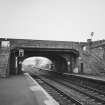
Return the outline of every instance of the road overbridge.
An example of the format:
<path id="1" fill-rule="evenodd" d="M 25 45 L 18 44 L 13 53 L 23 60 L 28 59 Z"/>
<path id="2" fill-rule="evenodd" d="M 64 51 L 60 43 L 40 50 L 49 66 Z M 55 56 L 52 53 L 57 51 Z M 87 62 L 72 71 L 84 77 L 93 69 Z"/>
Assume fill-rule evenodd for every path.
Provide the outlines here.
<path id="1" fill-rule="evenodd" d="M 18 69 L 18 73 L 20 73 L 21 67 L 21 63 L 18 63 L 23 61 L 27 58 L 36 56 L 36 57 L 38 56 L 45 57 L 51 60 L 55 66 L 55 70 L 58 72 L 72 72 L 72 70 L 76 67 L 77 59 L 79 56 L 79 47 L 77 43 L 75 43 L 75 46 L 73 42 L 69 43 L 71 42 L 63 42 L 63 40 L 61 44 L 61 41 L 43 41 L 39 40 L 41 41 L 35 40 L 37 41 L 29 40 L 31 41 L 27 40 L 16 40 L 16 38 L 14 42 L 14 40 L 12 41 L 11 39 L 11 46 L 10 63 L 10 74 L 16 74 Z M 18 54 L 22 51 L 24 52 L 24 55 L 22 56 Z M 69 61 L 72 64 L 68 64 Z M 18 62 L 17 64 L 15 63 Z M 18 65 L 17 67 L 15 66 Z M 16 61 L 17 60 L 19 61 Z"/>
<path id="2" fill-rule="evenodd" d="M 55 70 L 56 70 L 59 72 L 79 73 L 94 73 L 96 72 L 94 68 L 93 70 L 93 62 L 97 59 L 94 57 L 93 57 L 91 52 L 94 48 L 96 49 L 96 45 L 98 49 L 100 46 L 104 49 L 104 42 L 103 40 L 103 44 L 101 40 L 102 47 L 100 44 L 99 46 L 99 42 L 89 42 L 91 41 L 85 42 L 79 42 L 63 41 L 59 41 L 41 40 L 37 40 L 19 39 L 7 39 L 1 38 L 0 41 L 0 75 L 5 76 L 7 76 L 11 74 L 17 74 L 21 72 L 21 64 L 23 60 L 29 57 L 38 56 L 49 58 L 54 64 L 56 68 Z M 100 53 L 98 54 L 104 56 L 105 54 L 102 52 L 103 51 L 105 52 L 105 50 L 103 50 L 101 51 L 97 53 Z M 97 52 L 98 50 L 94 50 L 94 52 Z M 93 59 L 94 58 L 94 61 L 92 61 Z M 92 66 L 90 66 L 91 64 Z"/>

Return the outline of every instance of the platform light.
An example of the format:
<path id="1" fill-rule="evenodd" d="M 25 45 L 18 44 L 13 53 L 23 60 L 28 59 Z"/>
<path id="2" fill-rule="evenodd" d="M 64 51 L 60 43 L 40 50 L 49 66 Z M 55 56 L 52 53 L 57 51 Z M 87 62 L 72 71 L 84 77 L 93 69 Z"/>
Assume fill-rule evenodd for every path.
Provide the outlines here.
<path id="1" fill-rule="evenodd" d="M 70 65 L 70 61 L 68 61 L 67 64 Z"/>
<path id="2" fill-rule="evenodd" d="M 78 57 L 79 60 L 82 60 L 82 57 Z"/>
<path id="3" fill-rule="evenodd" d="M 93 36 L 94 36 L 94 32 L 91 32 L 91 41 Z"/>
<path id="4" fill-rule="evenodd" d="M 87 47 L 85 46 L 83 46 L 83 51 L 86 51 L 87 49 Z"/>

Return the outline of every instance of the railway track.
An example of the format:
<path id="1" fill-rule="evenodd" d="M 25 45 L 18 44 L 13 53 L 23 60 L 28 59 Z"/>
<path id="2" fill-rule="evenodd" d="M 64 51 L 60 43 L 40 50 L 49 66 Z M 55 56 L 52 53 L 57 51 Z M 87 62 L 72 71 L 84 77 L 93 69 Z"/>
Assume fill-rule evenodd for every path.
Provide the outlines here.
<path id="1" fill-rule="evenodd" d="M 80 77 L 73 75 L 68 75 L 70 76 L 64 75 L 64 77 L 72 82 L 72 81 L 76 81 L 74 82 L 79 85 L 86 87 L 84 86 L 91 88 L 92 88 L 97 91 L 97 90 L 101 92 L 99 93 L 103 93 L 104 92 L 105 94 L 105 82 L 103 81 L 96 80 L 85 78 Z"/>
<path id="2" fill-rule="evenodd" d="M 41 77 L 37 76 L 39 77 L 33 76 L 34 79 L 35 77 L 35 79 L 46 91 L 52 95 L 55 99 L 56 100 L 61 104 L 59 105 L 93 105 L 91 104 L 85 104 L 81 101 L 80 101 L 76 98 L 74 97 L 70 94 L 69 93 L 70 91 L 61 85 L 55 82 L 48 79 L 42 78 L 44 77 Z"/>
<path id="3" fill-rule="evenodd" d="M 63 98 L 64 96 L 64 100 L 66 96 L 66 102 L 67 100 L 69 101 L 73 103 L 74 104 L 68 104 L 71 105 L 105 105 L 105 101 L 103 96 L 103 99 L 101 96 L 101 98 L 94 96 L 97 94 L 92 91 L 91 90 L 91 94 L 89 90 L 87 91 L 85 91 L 87 90 L 81 87 L 79 87 L 75 85 L 73 85 L 68 82 L 64 80 L 55 79 L 51 79 L 40 76 L 41 81 L 45 82 L 43 83 L 50 87 L 54 90 L 58 93 L 62 95 Z"/>
<path id="4" fill-rule="evenodd" d="M 64 81 L 71 83 L 71 84 L 75 85 L 81 88 L 82 87 L 82 88 L 85 88 L 85 91 L 87 91 L 92 94 L 92 93 L 96 95 L 101 96 L 102 98 L 104 98 L 105 101 L 105 92 L 101 90 L 94 88 L 90 86 L 85 85 L 83 83 L 81 84 L 81 81 L 79 82 L 76 81 L 75 82 L 70 80 L 70 79 L 68 80 L 68 79 L 64 79 Z M 89 91 L 90 91 L 90 92 Z M 93 92 L 94 92 L 94 93 Z"/>
<path id="5" fill-rule="evenodd" d="M 85 85 L 85 88 L 81 86 L 77 85 L 74 85 L 74 83 L 67 82 L 67 80 L 62 80 L 58 79 L 57 81 L 57 79 L 53 80 L 62 84 L 75 90 L 80 92 L 80 93 L 84 94 L 89 97 L 97 101 L 98 102 L 105 104 L 105 94 L 101 92 L 100 91 L 95 89 L 95 90 L 92 88 L 86 87 Z"/>
<path id="6" fill-rule="evenodd" d="M 73 98 L 72 100 L 64 95 L 65 94 L 61 92 L 56 89 L 55 89 L 51 86 L 47 84 L 41 80 L 40 79 L 36 79 L 37 82 L 50 94 L 55 100 L 59 102 L 60 105 L 82 105 L 76 102 L 74 102 Z"/>

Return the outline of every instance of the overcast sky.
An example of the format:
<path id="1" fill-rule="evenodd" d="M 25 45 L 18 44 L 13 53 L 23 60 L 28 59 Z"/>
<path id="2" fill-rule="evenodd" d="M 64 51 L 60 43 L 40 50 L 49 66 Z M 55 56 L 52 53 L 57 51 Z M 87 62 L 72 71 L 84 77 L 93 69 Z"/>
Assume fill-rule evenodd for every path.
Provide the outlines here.
<path id="1" fill-rule="evenodd" d="M 0 0 L 0 37 L 17 38 L 33 39 L 48 40 L 53 40 L 72 41 L 86 41 L 86 39 L 90 37 L 89 36 L 91 32 L 94 32 L 94 35 L 93 40 L 105 39 L 105 0 Z"/>

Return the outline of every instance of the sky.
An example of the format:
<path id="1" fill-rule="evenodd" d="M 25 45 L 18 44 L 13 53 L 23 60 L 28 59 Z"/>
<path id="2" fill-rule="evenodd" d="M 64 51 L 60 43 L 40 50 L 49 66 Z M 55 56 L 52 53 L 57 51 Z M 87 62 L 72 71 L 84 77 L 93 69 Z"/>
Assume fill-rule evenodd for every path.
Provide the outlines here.
<path id="1" fill-rule="evenodd" d="M 45 40 L 49 40 L 68 41 L 86 41 L 90 36 L 91 32 L 94 32 L 93 40 L 98 40 L 105 39 L 105 0 L 0 0 L 0 37 L 3 38 L 13 38 L 26 39 Z"/>

